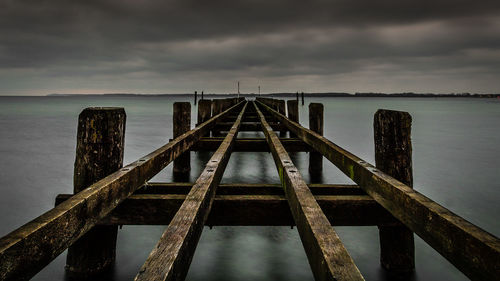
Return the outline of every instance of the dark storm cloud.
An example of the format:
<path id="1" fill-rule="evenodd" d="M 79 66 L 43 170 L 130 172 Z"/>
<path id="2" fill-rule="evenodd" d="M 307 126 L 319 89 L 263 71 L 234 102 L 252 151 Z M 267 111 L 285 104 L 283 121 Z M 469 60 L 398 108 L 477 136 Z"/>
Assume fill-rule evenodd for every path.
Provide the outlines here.
<path id="1" fill-rule="evenodd" d="M 243 79 L 254 82 L 265 81 L 271 90 L 293 90 L 300 84 L 302 90 L 344 90 L 355 91 L 364 86 L 347 75 L 364 78 L 364 82 L 392 78 L 395 87 L 372 88 L 372 90 L 401 89 L 416 90 L 405 76 L 414 77 L 416 86 L 426 81 L 438 91 L 445 88 L 431 83 L 440 75 L 444 81 L 454 81 L 465 90 L 473 89 L 473 84 L 463 86 L 463 78 L 468 76 L 483 86 L 479 91 L 498 89 L 500 84 L 490 77 L 500 74 L 500 5 L 498 1 L 267 1 L 43 1 L 14 1 L 0 0 L 0 82 L 1 92 L 38 88 L 52 90 L 102 89 L 153 92 L 191 91 L 192 87 L 205 85 L 217 91 L 230 91 L 224 80 Z M 342 89 L 334 88 L 342 84 Z"/>

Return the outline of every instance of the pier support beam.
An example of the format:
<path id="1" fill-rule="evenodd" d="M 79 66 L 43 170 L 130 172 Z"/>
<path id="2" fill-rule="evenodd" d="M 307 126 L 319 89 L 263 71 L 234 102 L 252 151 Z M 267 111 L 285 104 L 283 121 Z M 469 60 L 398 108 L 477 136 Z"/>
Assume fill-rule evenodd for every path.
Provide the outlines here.
<path id="1" fill-rule="evenodd" d="M 395 111 L 387 110 L 378 110 L 374 117 L 375 159 L 377 168 L 405 184 L 411 188 L 413 184 L 412 169 L 411 116 L 406 112 Z M 414 255 L 414 241 L 413 232 L 402 224 L 398 226 L 379 226 L 380 246 L 381 251 L 380 260 L 381 264 L 385 269 L 395 272 L 412 272 L 415 266 Z"/>
<path id="2" fill-rule="evenodd" d="M 195 91 L 194 96 L 194 105 L 198 104 L 197 103 L 197 91 Z"/>
<path id="3" fill-rule="evenodd" d="M 76 157 L 74 168 L 74 194 L 78 193 L 101 179 L 123 167 L 124 141 L 126 115 L 123 108 L 87 108 L 80 114 L 78 122 Z M 96 226 L 69 247 L 66 264 L 66 272 L 70 277 L 87 278 L 105 271 L 114 266 L 117 234 L 117 226 Z"/>
<path id="4" fill-rule="evenodd" d="M 302 107 L 304 104 L 304 92 L 301 93 Z"/>
<path id="5" fill-rule="evenodd" d="M 324 119 L 323 114 L 324 116 L 324 109 L 323 104 L 319 103 L 310 103 L 309 108 L 309 128 L 313 131 L 317 133 L 322 136 L 323 135 Z M 316 178 L 322 175 L 323 165 L 323 155 L 319 152 L 314 151 L 309 153 L 309 173 L 311 174 L 312 178 Z"/>
<path id="6" fill-rule="evenodd" d="M 174 139 L 181 135 L 190 130 L 191 118 L 191 106 L 189 102 L 175 102 L 173 106 L 173 137 Z M 186 174 L 189 174 L 190 168 L 190 151 L 184 153 L 174 160 L 173 169 L 174 176 L 177 178 L 187 178 Z"/>

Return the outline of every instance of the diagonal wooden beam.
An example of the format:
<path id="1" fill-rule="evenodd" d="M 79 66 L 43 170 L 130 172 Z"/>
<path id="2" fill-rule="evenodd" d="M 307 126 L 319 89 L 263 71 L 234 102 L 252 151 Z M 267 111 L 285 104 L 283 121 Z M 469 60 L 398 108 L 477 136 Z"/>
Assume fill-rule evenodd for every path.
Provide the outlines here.
<path id="1" fill-rule="evenodd" d="M 262 129 L 265 135 L 267 140 L 276 165 L 279 172 L 280 180 L 285 191 L 285 195 L 289 203 L 292 215 L 296 224 L 312 270 L 316 280 L 365 280 L 334 230 L 309 189 L 281 143 L 276 135 L 265 119 L 264 116 L 257 106 L 253 103 L 261 122 Z"/>
<path id="2" fill-rule="evenodd" d="M 186 151 L 215 125 L 216 121 L 229 115 L 231 111 L 241 106 L 243 102 L 219 114 L 204 123 L 180 136 L 153 152 L 95 183 L 78 193 L 68 200 L 17 229 L 0 239 L 0 280 L 26 280 L 32 277 L 45 266 L 94 226 L 97 222 L 105 217 L 119 204 L 181 154 Z"/>
<path id="3" fill-rule="evenodd" d="M 500 267 L 500 239 L 467 221 L 408 186 L 384 173 L 365 161 L 340 147 L 324 137 L 290 120 L 264 104 L 259 102 L 259 105 L 290 129 L 294 134 L 326 157 L 394 216 L 419 236 L 467 276 L 473 280 L 494 280 L 498 278 Z"/>
<path id="4" fill-rule="evenodd" d="M 223 141 L 219 148 L 211 158 L 164 233 L 135 278 L 136 281 L 147 280 L 184 280 L 186 275 L 199 239 L 211 208 L 215 195 L 217 187 L 222 177 L 236 139 L 247 104 L 246 102 L 237 119 Z"/>

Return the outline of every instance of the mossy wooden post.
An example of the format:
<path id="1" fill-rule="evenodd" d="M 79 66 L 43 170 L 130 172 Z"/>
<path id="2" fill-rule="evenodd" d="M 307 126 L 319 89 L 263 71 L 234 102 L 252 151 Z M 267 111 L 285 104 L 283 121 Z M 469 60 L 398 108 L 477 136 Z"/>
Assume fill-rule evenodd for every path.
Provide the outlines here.
<path id="1" fill-rule="evenodd" d="M 287 102 L 287 106 L 288 118 L 292 121 L 299 123 L 298 100 L 288 100 Z M 295 136 L 291 131 L 290 133 L 290 137 L 294 137 Z"/>
<path id="2" fill-rule="evenodd" d="M 388 110 L 378 110 L 374 117 L 374 125 L 375 159 L 377 168 L 407 185 L 411 187 L 413 183 L 412 172 L 411 117 L 407 112 L 394 111 Z M 396 272 L 410 272 L 414 270 L 414 241 L 413 232 L 409 230 L 405 225 L 398 226 L 379 226 L 379 230 L 381 254 L 380 258 L 381 264 L 385 269 Z"/>
<path id="3" fill-rule="evenodd" d="M 173 139 L 181 135 L 190 130 L 191 118 L 191 106 L 189 102 L 175 102 L 173 106 Z M 174 174 L 185 174 L 189 173 L 190 169 L 190 152 L 185 152 L 176 159 L 174 161 L 173 170 Z"/>
<path id="4" fill-rule="evenodd" d="M 309 128 L 313 131 L 323 136 L 324 119 L 323 114 L 324 116 L 324 109 L 323 104 L 319 103 L 309 103 Z M 315 151 L 309 152 L 309 171 L 312 176 L 316 176 L 321 175 L 323 168 L 323 158 L 321 153 Z"/>
<path id="5" fill-rule="evenodd" d="M 197 103 L 197 91 L 195 91 L 194 96 L 194 105 L 198 104 Z"/>
<path id="6" fill-rule="evenodd" d="M 76 156 L 74 170 L 74 193 L 78 193 L 99 180 L 118 170 L 123 167 L 124 142 L 126 115 L 123 108 L 86 108 L 80 113 L 78 122 Z M 87 278 L 108 270 L 114 265 L 117 234 L 117 226 L 96 226 L 70 246 L 68 250 L 66 265 L 66 272 L 71 277 Z"/>

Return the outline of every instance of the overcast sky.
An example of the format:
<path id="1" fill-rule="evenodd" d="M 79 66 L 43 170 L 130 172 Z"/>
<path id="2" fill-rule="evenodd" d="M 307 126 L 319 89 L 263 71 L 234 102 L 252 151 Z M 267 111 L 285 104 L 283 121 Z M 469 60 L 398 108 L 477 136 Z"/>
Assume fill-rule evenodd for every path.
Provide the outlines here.
<path id="1" fill-rule="evenodd" d="M 188 93 L 194 90 L 223 93 L 235 92 L 238 79 L 243 92 L 256 92 L 259 84 L 264 92 L 329 92 L 434 92 L 438 93 L 461 92 L 500 93 L 500 1 L 478 0 L 394 0 L 372 1 L 342 0 L 307 1 L 237 0 L 220 1 L 162 0 L 46 1 L 0 0 L 0 95 L 42 95 L 50 93 Z"/>

